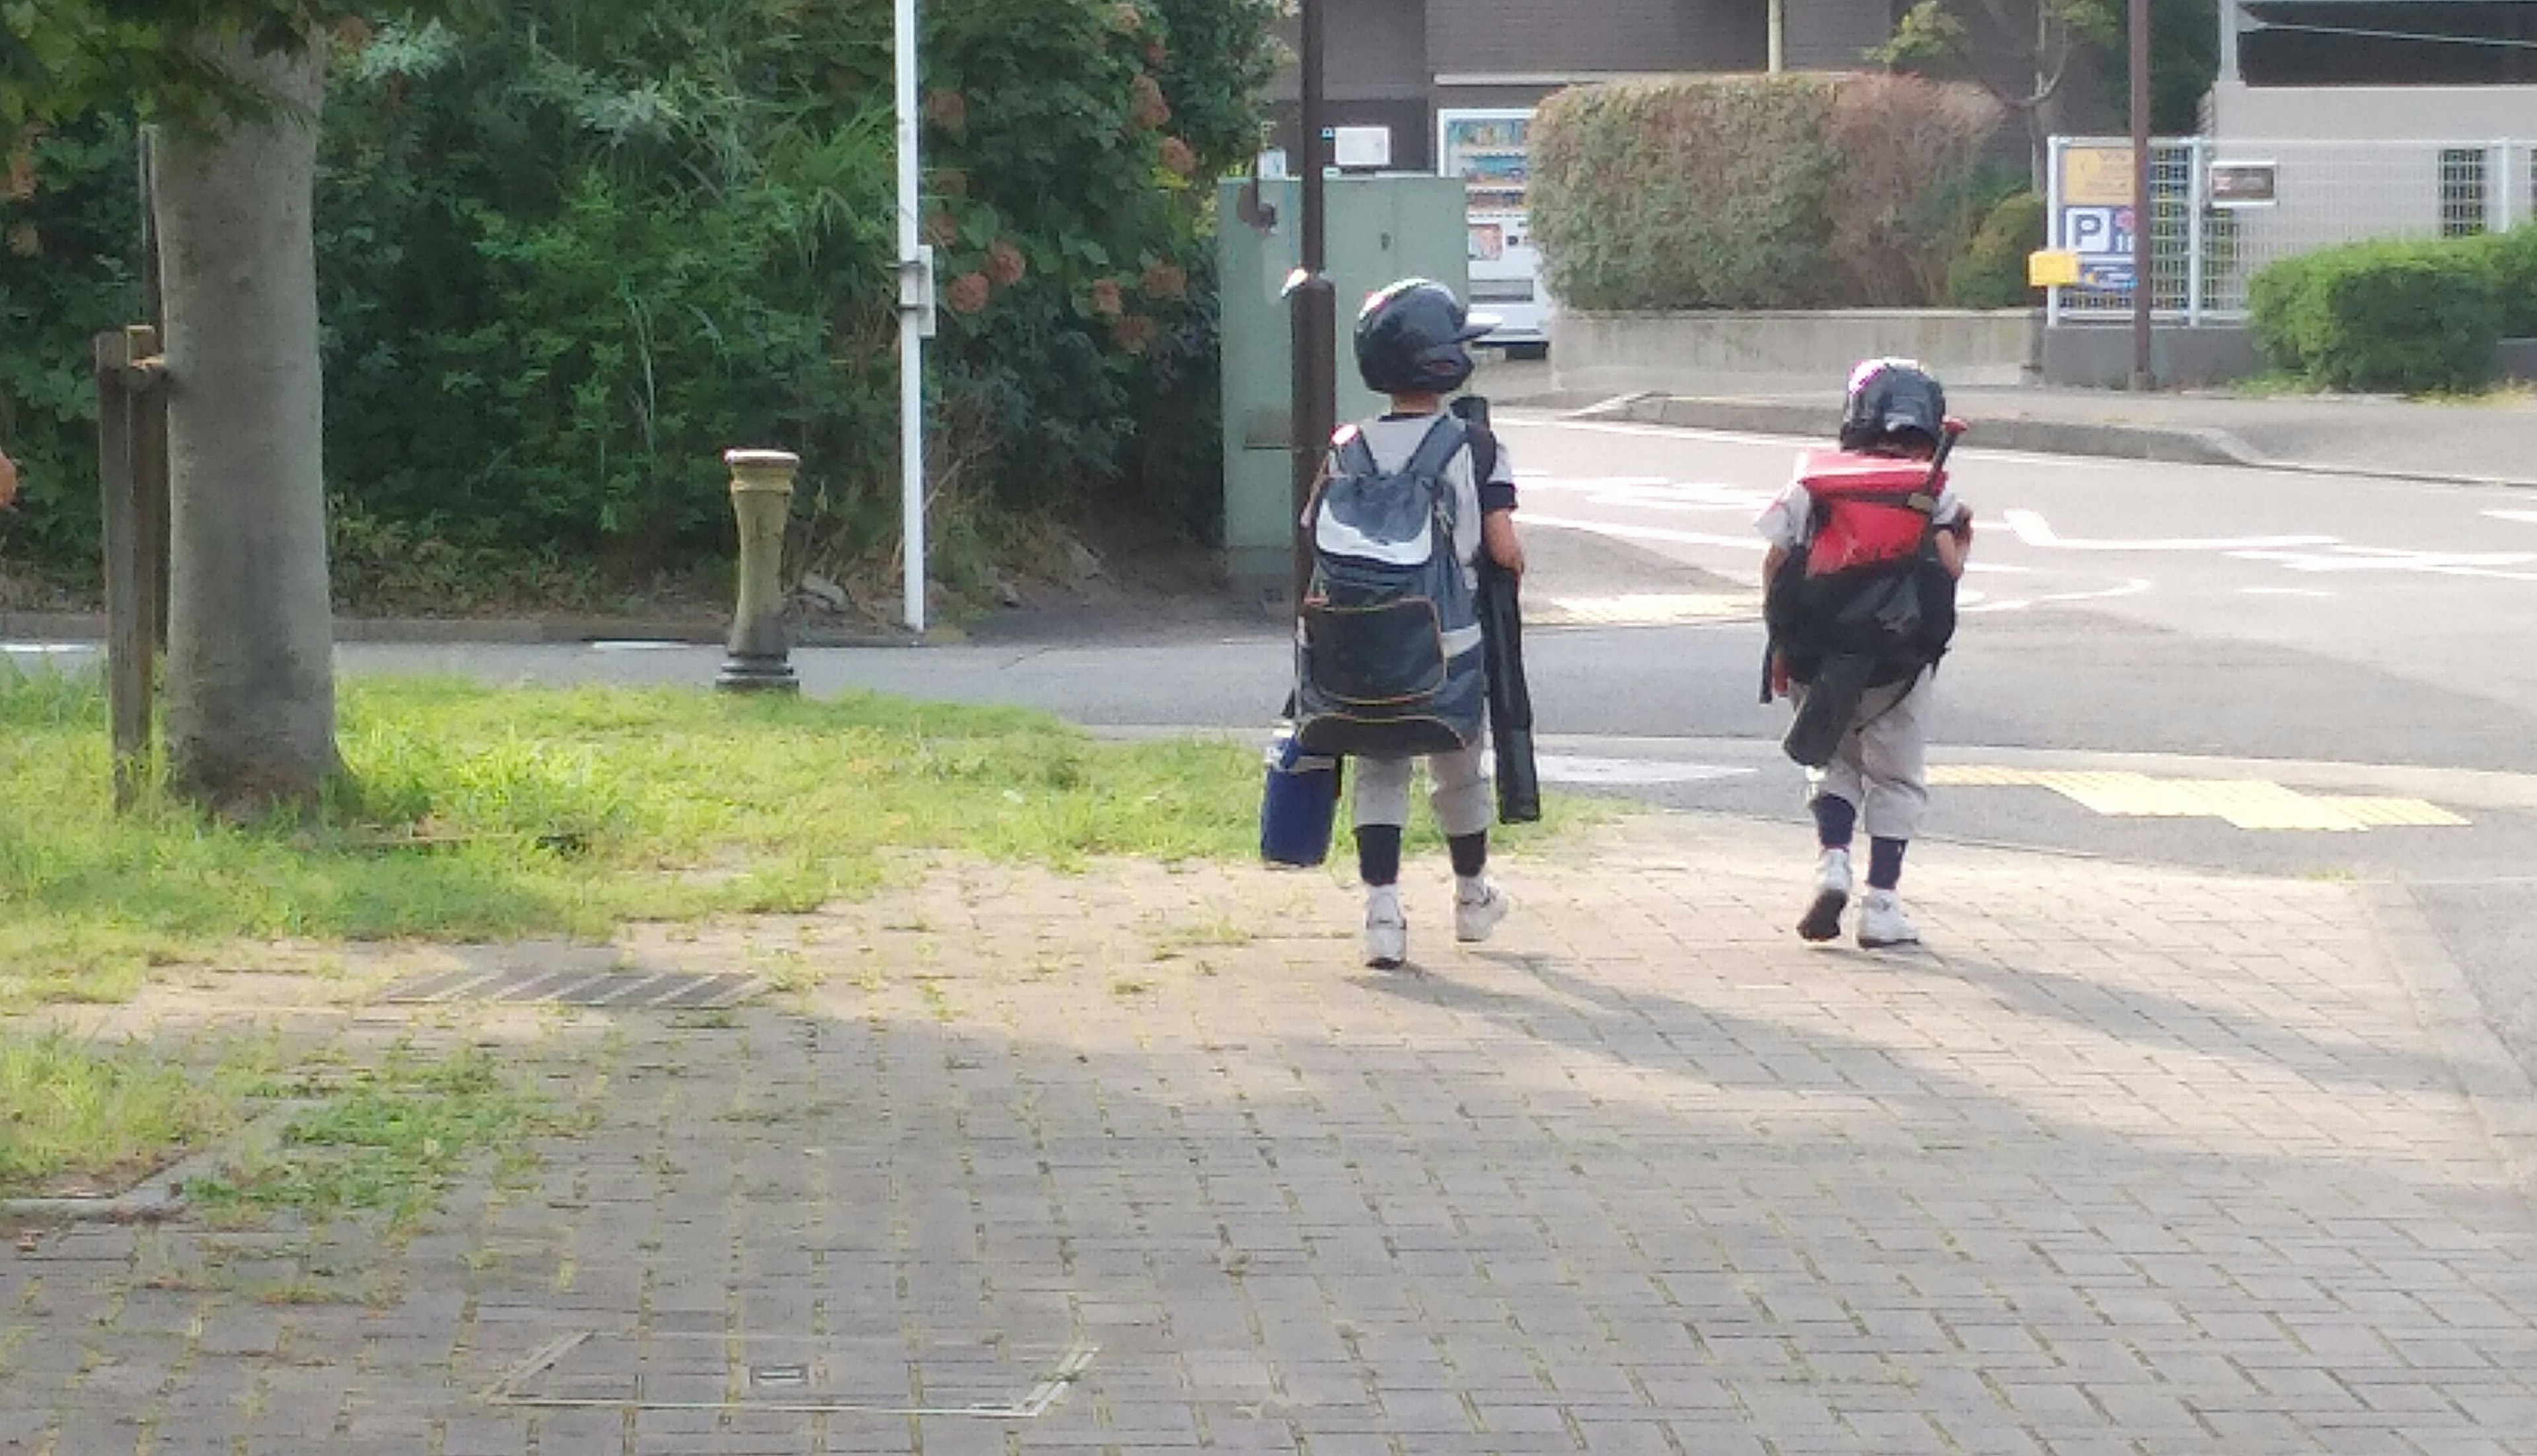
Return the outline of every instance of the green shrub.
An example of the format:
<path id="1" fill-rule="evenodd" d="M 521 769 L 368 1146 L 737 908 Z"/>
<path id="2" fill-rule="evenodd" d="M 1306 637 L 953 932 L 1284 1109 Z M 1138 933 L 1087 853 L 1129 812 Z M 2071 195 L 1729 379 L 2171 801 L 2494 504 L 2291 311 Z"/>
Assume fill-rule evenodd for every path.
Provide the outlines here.
<path id="1" fill-rule="evenodd" d="M 1781 75 L 1635 80 L 1572 89 L 1546 101 L 1535 122 L 1530 211 L 1551 289 L 1563 302 L 1588 310 L 1724 309 L 1923 304 L 1938 301 L 1948 263 L 1979 217 L 1981 151 L 1999 123 L 1998 106 L 1972 90 L 1900 77 Z"/>
<path id="2" fill-rule="evenodd" d="M 2019 192 L 1999 202 L 1949 267 L 1945 296 L 1951 305 L 1964 308 L 2002 309 L 2032 306 L 2038 292 L 2027 285 L 2029 257 L 2046 242 L 2047 208 L 2044 198 L 2032 192 Z"/>
<path id="3" fill-rule="evenodd" d="M 1986 93 L 1973 86 L 1943 86 L 1916 76 L 1868 74 L 1839 81 L 1826 141 L 1840 164 L 1828 196 L 1833 261 L 1843 283 L 1837 302 L 1854 306 L 1914 307 L 1937 303 L 1944 298 L 1950 267 L 1985 215 L 1989 178 L 1982 155 L 2002 122 L 2002 106 Z"/>
<path id="4" fill-rule="evenodd" d="M 2505 232 L 2486 235 L 2461 243 L 2474 249 L 2481 257 L 2493 281 L 2499 312 L 2497 324 L 2503 339 L 2537 338 L 2537 223 L 2520 225 Z"/>
<path id="5" fill-rule="evenodd" d="M 2369 242 L 2323 250 L 2271 265 L 2250 285 L 2249 303 L 2257 342 L 2272 363 L 2325 389 L 2418 393 L 2475 389 L 2489 380 L 2500 330 L 2501 307 L 2488 247 L 2454 241 Z"/>

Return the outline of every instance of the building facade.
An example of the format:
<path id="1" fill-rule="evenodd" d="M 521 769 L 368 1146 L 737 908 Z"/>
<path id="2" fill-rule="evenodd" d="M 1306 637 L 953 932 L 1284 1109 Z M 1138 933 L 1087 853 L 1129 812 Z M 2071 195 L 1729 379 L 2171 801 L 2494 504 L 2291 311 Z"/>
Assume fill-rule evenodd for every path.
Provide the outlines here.
<path id="1" fill-rule="evenodd" d="M 1321 0 L 1326 9 L 1325 90 L 1331 126 L 1382 128 L 1388 135 L 1391 169 L 1435 170 L 1438 115 L 1452 110 L 1530 107 L 1563 87 L 1634 75 L 1697 72 L 1761 72 L 1770 60 L 1770 0 Z M 1784 0 L 1783 59 L 1790 70 L 1854 70 L 1892 32 L 1893 0 Z M 1276 81 L 1274 113 L 1277 145 L 1293 149 L 1299 80 L 1290 66 Z"/>

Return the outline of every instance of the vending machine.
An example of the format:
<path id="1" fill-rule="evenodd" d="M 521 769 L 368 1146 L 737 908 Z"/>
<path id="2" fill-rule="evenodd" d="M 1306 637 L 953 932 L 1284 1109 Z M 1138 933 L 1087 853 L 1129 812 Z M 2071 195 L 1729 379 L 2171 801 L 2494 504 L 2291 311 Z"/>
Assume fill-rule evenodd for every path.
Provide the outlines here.
<path id="1" fill-rule="evenodd" d="M 1465 184 L 1469 244 L 1470 304 L 1475 311 L 1497 315 L 1503 327 L 1489 342 L 1508 345 L 1511 352 L 1537 353 L 1547 348 L 1550 302 L 1542 284 L 1539 252 L 1533 245 L 1528 220 L 1529 143 L 1533 111 L 1523 109 L 1447 109 L 1439 112 L 1439 171 Z"/>

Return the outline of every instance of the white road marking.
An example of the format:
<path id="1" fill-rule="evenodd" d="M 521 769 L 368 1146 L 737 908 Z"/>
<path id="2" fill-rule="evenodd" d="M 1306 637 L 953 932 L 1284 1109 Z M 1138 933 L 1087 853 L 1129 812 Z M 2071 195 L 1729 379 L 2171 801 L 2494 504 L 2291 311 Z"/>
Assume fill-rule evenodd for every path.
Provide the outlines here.
<path id="1" fill-rule="evenodd" d="M 1765 542 L 1750 533 L 1726 535 L 1678 531 L 1673 529 L 1583 520 L 1525 512 L 1522 519 L 1524 527 L 1574 531 L 1604 536 L 1620 539 L 1685 544 L 1736 547 L 1757 555 L 1765 549 Z"/>
<path id="2" fill-rule="evenodd" d="M 1977 593 L 1959 594 L 1959 611 L 1971 613 L 2001 612 L 2026 609 L 2034 605 L 2060 604 L 2117 599 L 2146 594 L 2155 588 L 2149 579 L 2130 579 L 2114 587 L 2077 592 L 2042 594 L 2031 597 L 1985 601 Z"/>
<path id="3" fill-rule="evenodd" d="M 2295 571 L 2309 573 L 2399 572 L 2479 577 L 2503 580 L 2537 581 L 2537 573 L 2504 569 L 2537 564 L 2537 551 L 2513 552 L 2454 552 L 2388 549 L 2336 545 L 2331 554 L 2307 551 L 2275 550 L 2239 550 L 2228 553 L 2238 559 L 2269 561 Z"/>
<path id="4" fill-rule="evenodd" d="M 1536 754 L 1536 772 L 1543 783 L 1588 786 L 1650 786 L 1700 783 L 1754 776 L 1758 769 L 1687 762 Z"/>
<path id="5" fill-rule="evenodd" d="M 2250 586 L 2237 589 L 2241 595 L 2247 595 L 2317 599 L 2331 599 L 2337 594 L 2324 590 L 2287 587 Z"/>
<path id="6" fill-rule="evenodd" d="M 2014 509 L 2002 511 L 2002 521 L 2025 544 L 2045 548 L 2084 551 L 2141 551 L 2186 553 L 2233 553 L 2300 546 L 2329 546 L 2337 544 L 2340 538 L 2328 536 L 2293 536 L 2227 538 L 2183 538 L 2078 539 L 2061 538 L 2039 513 L 2031 510 Z"/>
<path id="7" fill-rule="evenodd" d="M 2533 525 L 2537 525 L 2537 510 L 2500 509 L 2491 509 L 2483 512 L 2485 516 L 2496 519 Z"/>

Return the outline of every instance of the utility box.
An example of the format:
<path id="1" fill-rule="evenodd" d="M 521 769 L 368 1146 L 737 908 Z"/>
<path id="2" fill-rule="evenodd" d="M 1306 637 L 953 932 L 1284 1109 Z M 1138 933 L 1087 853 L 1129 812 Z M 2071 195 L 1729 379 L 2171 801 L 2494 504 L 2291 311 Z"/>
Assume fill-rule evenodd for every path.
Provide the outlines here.
<path id="1" fill-rule="evenodd" d="M 1260 180 L 1255 203 L 1250 180 L 1235 178 L 1218 184 L 1218 252 L 1221 309 L 1224 532 L 1227 576 L 1235 591 L 1286 597 L 1289 588 L 1296 522 L 1291 466 L 1292 324 L 1283 289 L 1300 263 L 1301 182 L 1294 179 Z M 1362 388 L 1353 362 L 1354 316 L 1368 295 L 1399 279 L 1417 277 L 1445 284 L 1468 301 L 1467 191 L 1464 179 L 1405 174 L 1329 177 L 1326 181 L 1325 251 L 1336 297 L 1336 421 L 1343 423 L 1383 411 L 1387 401 Z"/>

